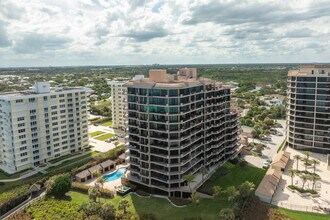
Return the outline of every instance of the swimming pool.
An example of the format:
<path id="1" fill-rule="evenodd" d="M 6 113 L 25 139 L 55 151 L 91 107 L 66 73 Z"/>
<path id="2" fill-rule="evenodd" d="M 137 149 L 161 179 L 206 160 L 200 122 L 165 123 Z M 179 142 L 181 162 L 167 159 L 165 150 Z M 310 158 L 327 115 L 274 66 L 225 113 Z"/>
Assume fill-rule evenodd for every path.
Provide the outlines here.
<path id="1" fill-rule="evenodd" d="M 121 178 L 124 174 L 126 170 L 126 169 L 127 168 L 123 167 L 119 169 L 114 172 L 103 176 L 103 178 L 107 179 L 106 180 L 106 182 L 110 182 Z"/>

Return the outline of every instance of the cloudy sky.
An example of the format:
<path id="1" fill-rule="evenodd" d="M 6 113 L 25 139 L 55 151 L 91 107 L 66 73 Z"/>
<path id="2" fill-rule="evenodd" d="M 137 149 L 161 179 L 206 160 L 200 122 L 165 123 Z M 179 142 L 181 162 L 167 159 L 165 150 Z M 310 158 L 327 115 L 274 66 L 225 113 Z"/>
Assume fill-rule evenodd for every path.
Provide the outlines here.
<path id="1" fill-rule="evenodd" d="M 89 65 L 144 64 L 225 63 L 299 62 L 330 62 L 330 1 L 316 0 L 285 0 L 281 1 L 271 0 L 260 1 L 254 0 L 228 0 L 224 1 L 202 0 L 179 0 L 175 1 L 147 0 L 0 0 L 0 67 L 15 66 Z"/>

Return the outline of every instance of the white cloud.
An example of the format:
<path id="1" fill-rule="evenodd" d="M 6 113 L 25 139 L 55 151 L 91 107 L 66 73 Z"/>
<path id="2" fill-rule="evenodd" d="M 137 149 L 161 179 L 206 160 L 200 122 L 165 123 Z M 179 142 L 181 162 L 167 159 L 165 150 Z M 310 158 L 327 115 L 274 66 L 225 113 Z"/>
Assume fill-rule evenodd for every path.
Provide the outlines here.
<path id="1" fill-rule="evenodd" d="M 330 30 L 329 24 L 330 20 L 330 1 L 295 0 L 287 1 L 263 1 L 231 0 L 227 1 L 205 0 L 166 1 L 156 0 L 29 0 L 15 1 L 11 0 L 2 0 L 0 4 L 0 66 L 17 66 L 106 64 L 186 63 L 269 62 L 327 62 L 329 58 Z"/>

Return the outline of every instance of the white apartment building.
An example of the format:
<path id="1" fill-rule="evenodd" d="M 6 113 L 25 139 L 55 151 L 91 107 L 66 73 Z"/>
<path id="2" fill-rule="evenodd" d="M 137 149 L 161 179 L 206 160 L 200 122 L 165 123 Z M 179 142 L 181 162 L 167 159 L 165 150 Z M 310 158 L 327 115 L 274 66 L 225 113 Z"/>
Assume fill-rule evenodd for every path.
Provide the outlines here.
<path id="1" fill-rule="evenodd" d="M 107 83 L 110 87 L 111 91 L 112 119 L 112 127 L 115 128 L 121 129 L 125 129 L 125 117 L 127 93 L 127 88 L 123 85 L 128 82 L 128 79 L 118 79 L 116 80 L 111 80 L 107 81 Z M 145 78 L 144 77 L 144 75 L 135 75 L 132 80 L 137 80 Z"/>
<path id="2" fill-rule="evenodd" d="M 124 110 L 125 105 L 126 89 L 123 85 L 128 81 L 122 81 L 112 80 L 114 81 L 109 81 L 107 82 L 110 87 L 111 91 L 111 97 L 112 117 L 112 127 L 120 129 L 124 129 L 125 127 L 124 123 L 125 121 L 125 108 Z"/>
<path id="3" fill-rule="evenodd" d="M 87 113 L 88 99 L 87 95 L 91 90 L 87 88 L 65 88 L 57 87 L 51 90 L 49 82 L 38 82 L 31 91 L 12 92 L 0 93 L 0 168 L 8 173 L 13 173 L 28 169 L 46 162 L 51 159 L 79 151 L 88 146 L 88 126 Z"/>

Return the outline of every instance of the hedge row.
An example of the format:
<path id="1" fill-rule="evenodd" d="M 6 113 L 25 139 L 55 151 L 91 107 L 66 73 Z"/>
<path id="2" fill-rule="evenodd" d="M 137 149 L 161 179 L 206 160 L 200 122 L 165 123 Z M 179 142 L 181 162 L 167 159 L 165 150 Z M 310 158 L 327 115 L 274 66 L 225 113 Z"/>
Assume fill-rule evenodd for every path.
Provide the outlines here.
<path id="1" fill-rule="evenodd" d="M 71 186 L 71 189 L 75 191 L 88 194 L 88 189 L 89 191 L 90 186 L 84 185 L 79 183 L 73 182 Z M 111 198 L 115 197 L 114 196 L 114 192 L 110 190 L 102 188 L 100 188 L 100 192 L 102 197 Z"/>

